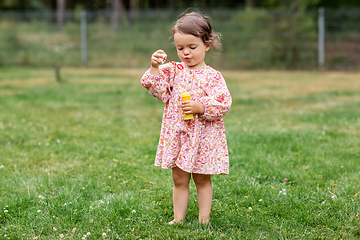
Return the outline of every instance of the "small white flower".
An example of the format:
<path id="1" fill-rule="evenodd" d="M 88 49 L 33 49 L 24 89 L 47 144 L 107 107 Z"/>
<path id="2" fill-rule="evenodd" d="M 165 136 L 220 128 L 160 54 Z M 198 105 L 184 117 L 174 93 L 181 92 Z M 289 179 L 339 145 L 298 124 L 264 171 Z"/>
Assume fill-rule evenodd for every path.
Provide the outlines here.
<path id="1" fill-rule="evenodd" d="M 109 176 L 109 179 L 111 179 L 111 176 Z"/>
<path id="2" fill-rule="evenodd" d="M 133 215 L 135 212 L 136 214 L 136 210 L 132 210 Z"/>
<path id="3" fill-rule="evenodd" d="M 76 228 L 73 228 L 72 231 L 73 234 L 76 230 Z"/>
<path id="4" fill-rule="evenodd" d="M 336 196 L 334 195 L 333 194 L 331 198 L 334 200 L 336 199 Z"/>
<path id="5" fill-rule="evenodd" d="M 248 211 L 252 211 L 252 208 L 250 207 L 249 206 Z"/>
<path id="6" fill-rule="evenodd" d="M 282 189 L 282 194 L 285 195 L 286 195 L 286 189 Z"/>
<path id="7" fill-rule="evenodd" d="M 107 228 L 107 232 L 110 232 L 112 230 L 108 229 Z"/>
<path id="8" fill-rule="evenodd" d="M 33 237 L 33 239 L 38 239 L 38 237 Z"/>
<path id="9" fill-rule="evenodd" d="M 45 199 L 45 197 L 41 195 L 37 196 L 41 199 Z"/>
<path id="10" fill-rule="evenodd" d="M 325 201 L 323 201 L 322 203 L 324 206 L 325 202 Z"/>
<path id="11" fill-rule="evenodd" d="M 64 203 L 64 206 L 68 205 L 66 204 L 68 203 Z"/>
<path id="12" fill-rule="evenodd" d="M 5 167 L 3 166 L 5 165 L 2 165 L 1 164 L 0 169 Z"/>
<path id="13" fill-rule="evenodd" d="M 260 199 L 259 202 L 262 202 L 264 200 Z"/>
<path id="14" fill-rule="evenodd" d="M 9 210 L 4 210 L 4 213 L 7 213 L 8 211 Z"/>
<path id="15" fill-rule="evenodd" d="M 42 212 L 40 211 L 42 210 L 37 210 L 38 213 Z"/>
<path id="16" fill-rule="evenodd" d="M 86 235 L 85 235 L 80 239 L 82 240 L 86 240 Z"/>
<path id="17" fill-rule="evenodd" d="M 57 231 L 57 228 L 53 227 L 53 231 Z"/>
<path id="18" fill-rule="evenodd" d="M 60 238 L 64 238 L 64 235 L 62 234 L 60 234 Z"/>
<path id="19" fill-rule="evenodd" d="M 60 143 L 60 139 L 57 139 L 56 142 L 59 143 Z"/>
<path id="20" fill-rule="evenodd" d="M 102 236 L 105 237 L 107 236 L 106 233 L 102 233 Z"/>
<path id="21" fill-rule="evenodd" d="M 100 203 L 103 204 L 105 202 L 102 200 L 100 200 Z"/>
<path id="22" fill-rule="evenodd" d="M 89 236 L 92 234 L 89 232 L 88 231 L 86 235 Z"/>

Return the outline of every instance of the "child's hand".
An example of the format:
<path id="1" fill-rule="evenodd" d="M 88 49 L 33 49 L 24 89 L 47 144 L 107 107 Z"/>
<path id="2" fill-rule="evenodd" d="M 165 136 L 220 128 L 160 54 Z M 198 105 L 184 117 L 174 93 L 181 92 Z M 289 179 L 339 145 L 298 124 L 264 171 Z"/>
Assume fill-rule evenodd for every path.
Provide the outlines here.
<path id="1" fill-rule="evenodd" d="M 150 73 L 155 76 L 158 76 L 160 74 L 159 71 L 159 64 L 160 66 L 163 62 L 163 59 L 166 58 L 166 53 L 162 50 L 157 50 L 156 52 L 152 54 L 151 60 L 151 64 Z"/>
<path id="2" fill-rule="evenodd" d="M 156 52 L 152 54 L 151 61 L 151 66 L 155 68 L 158 68 L 163 62 L 164 56 L 166 59 L 166 53 L 162 50 L 157 50 Z"/>
<path id="3" fill-rule="evenodd" d="M 181 106 L 184 113 L 185 114 L 204 114 L 205 109 L 202 103 L 190 100 L 186 101 L 184 101 Z"/>

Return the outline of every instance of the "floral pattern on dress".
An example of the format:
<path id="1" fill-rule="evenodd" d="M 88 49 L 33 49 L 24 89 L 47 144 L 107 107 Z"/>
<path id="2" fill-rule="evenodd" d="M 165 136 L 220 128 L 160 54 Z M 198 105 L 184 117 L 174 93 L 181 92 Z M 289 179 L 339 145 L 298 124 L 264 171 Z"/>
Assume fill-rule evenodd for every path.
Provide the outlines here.
<path id="1" fill-rule="evenodd" d="M 231 96 L 224 79 L 221 73 L 212 68 L 207 66 L 199 70 L 189 70 L 184 63 L 180 63 L 185 67 L 181 71 L 174 65 L 169 63 L 159 66 L 160 75 L 156 77 L 150 73 L 150 69 L 145 72 L 141 79 L 141 83 L 148 91 L 153 96 L 165 103 L 159 143 L 155 160 L 155 165 L 167 169 L 178 167 L 183 170 L 190 173 L 207 174 L 229 174 L 229 158 L 224 123 L 222 117 L 229 111 L 232 101 Z M 185 121 L 183 117 L 181 93 L 189 92 L 192 100 L 202 103 L 206 109 L 203 115 L 194 114 L 194 119 Z"/>

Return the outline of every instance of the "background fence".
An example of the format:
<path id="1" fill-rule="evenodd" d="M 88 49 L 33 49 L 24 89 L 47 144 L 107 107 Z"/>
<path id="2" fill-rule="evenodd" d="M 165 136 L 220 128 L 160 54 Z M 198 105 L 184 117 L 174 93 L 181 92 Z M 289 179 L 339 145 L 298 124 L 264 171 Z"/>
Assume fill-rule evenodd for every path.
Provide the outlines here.
<path id="1" fill-rule="evenodd" d="M 180 13 L 168 10 L 157 11 L 134 11 L 130 13 L 121 13 L 115 16 L 112 12 L 83 12 L 79 11 L 67 12 L 62 17 L 65 23 L 60 27 L 58 22 L 59 16 L 55 13 L 20 12 L 0 13 L 0 66 L 18 65 L 35 66 L 79 66 L 86 65 L 92 67 L 148 67 L 151 54 L 156 50 L 160 48 L 166 51 L 170 60 L 177 60 L 176 52 L 171 40 L 171 29 L 172 25 Z M 219 10 L 203 11 L 211 16 L 214 30 L 222 34 L 222 51 L 211 51 L 207 57 L 207 63 L 217 68 L 228 69 L 317 69 L 356 70 L 360 70 L 360 9 L 334 10 L 324 10 L 323 19 L 318 11 L 305 11 L 292 12 L 257 9 Z"/>

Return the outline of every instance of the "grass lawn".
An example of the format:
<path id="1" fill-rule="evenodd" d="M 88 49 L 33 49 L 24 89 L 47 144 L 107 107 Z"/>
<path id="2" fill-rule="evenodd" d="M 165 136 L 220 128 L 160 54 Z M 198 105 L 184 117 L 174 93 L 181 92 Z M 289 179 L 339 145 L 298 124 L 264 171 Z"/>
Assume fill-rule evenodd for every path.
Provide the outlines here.
<path id="1" fill-rule="evenodd" d="M 66 83 L 56 83 L 52 69 L 16 68 L 0 68 L 0 239 L 200 239 L 360 239 L 360 73 L 326 72 L 256 72 L 222 71 L 233 97 L 233 105 L 225 119 L 230 156 L 230 175 L 212 177 L 214 193 L 210 225 L 198 225 L 197 218 L 196 190 L 192 182 L 187 220 L 184 224 L 172 226 L 166 225 L 172 218 L 172 185 L 171 170 L 164 170 L 153 166 L 160 129 L 163 103 L 150 96 L 140 83 L 140 78 L 146 69 L 63 69 L 62 73 Z"/>

